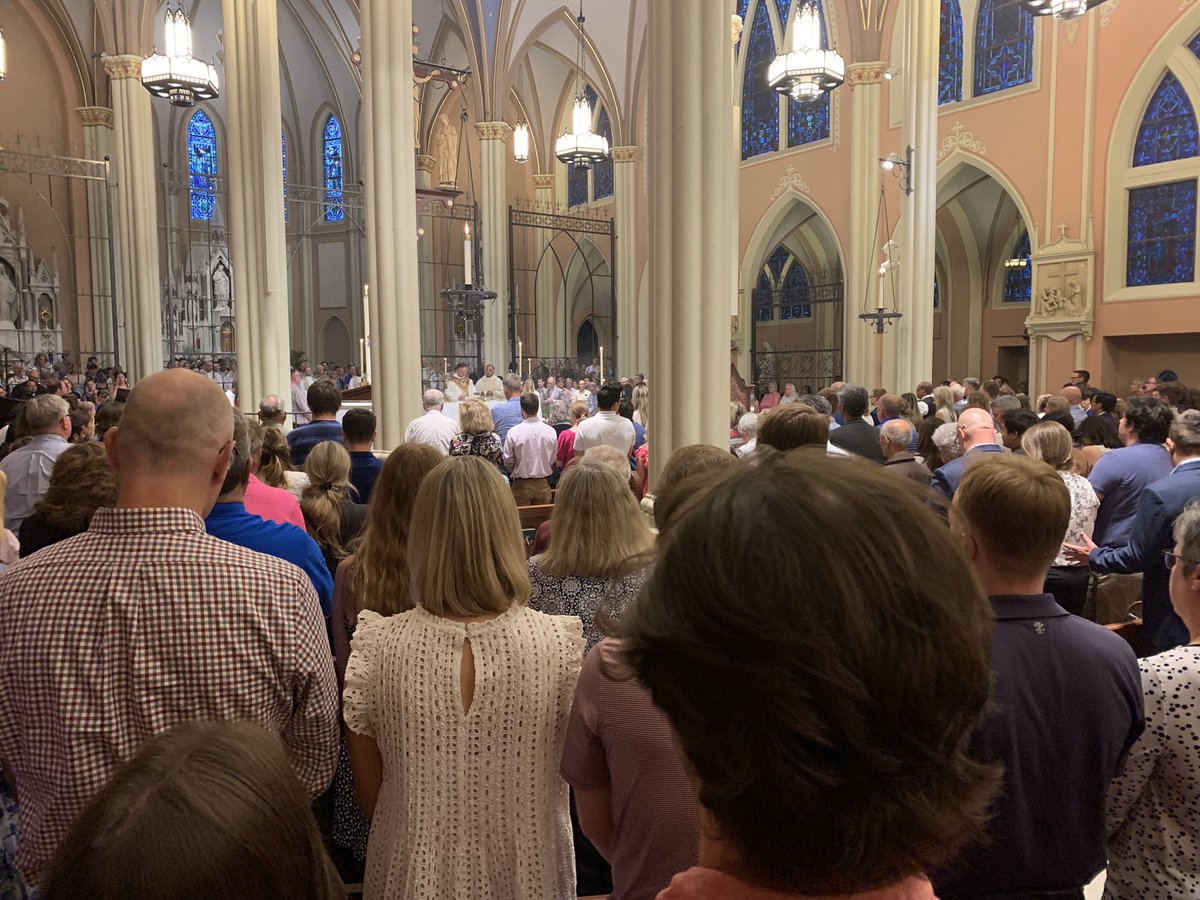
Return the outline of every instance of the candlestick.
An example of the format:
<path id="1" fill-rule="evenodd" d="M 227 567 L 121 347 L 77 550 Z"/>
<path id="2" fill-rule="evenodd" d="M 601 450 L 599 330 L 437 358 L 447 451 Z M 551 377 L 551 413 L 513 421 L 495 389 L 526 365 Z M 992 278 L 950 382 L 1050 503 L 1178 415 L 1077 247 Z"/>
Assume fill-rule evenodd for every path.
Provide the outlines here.
<path id="1" fill-rule="evenodd" d="M 473 257 L 470 224 L 465 223 L 463 228 L 464 234 L 464 280 L 465 285 L 469 286 L 473 284 Z"/>
<path id="2" fill-rule="evenodd" d="M 362 365 L 360 370 L 360 374 L 364 381 L 369 381 L 368 368 L 367 348 L 369 347 L 370 335 L 369 300 L 369 286 L 364 283 L 362 292 L 363 308 L 364 336 L 362 340 L 362 351 L 361 355 Z"/>
<path id="3" fill-rule="evenodd" d="M 523 343 L 518 339 L 517 346 L 517 352 L 518 358 L 517 374 L 519 379 L 524 371 L 523 366 Z"/>
<path id="4" fill-rule="evenodd" d="M 604 382 L 604 350 L 603 346 L 599 346 L 599 382 L 602 386 Z"/>
<path id="5" fill-rule="evenodd" d="M 365 338 L 360 338 L 360 377 L 365 372 L 366 368 L 365 343 Z"/>

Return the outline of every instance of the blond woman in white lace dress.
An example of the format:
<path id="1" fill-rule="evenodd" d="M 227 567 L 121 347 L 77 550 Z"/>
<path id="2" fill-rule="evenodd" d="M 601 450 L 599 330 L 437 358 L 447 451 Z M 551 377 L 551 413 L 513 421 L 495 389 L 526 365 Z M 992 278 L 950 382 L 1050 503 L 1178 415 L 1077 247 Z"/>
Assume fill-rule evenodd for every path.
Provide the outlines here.
<path id="1" fill-rule="evenodd" d="M 407 898 L 564 900 L 576 896 L 567 789 L 558 772 L 568 715 L 581 664 L 583 641 L 581 621 L 575 616 L 549 616 L 527 608 L 530 587 L 513 496 L 495 467 L 475 457 L 448 459 L 427 476 L 416 498 L 409 547 L 413 595 L 418 608 L 386 619 L 366 610 L 360 615 L 346 672 L 344 700 L 347 740 L 359 805 L 373 823 L 368 845 L 364 898 Z"/>

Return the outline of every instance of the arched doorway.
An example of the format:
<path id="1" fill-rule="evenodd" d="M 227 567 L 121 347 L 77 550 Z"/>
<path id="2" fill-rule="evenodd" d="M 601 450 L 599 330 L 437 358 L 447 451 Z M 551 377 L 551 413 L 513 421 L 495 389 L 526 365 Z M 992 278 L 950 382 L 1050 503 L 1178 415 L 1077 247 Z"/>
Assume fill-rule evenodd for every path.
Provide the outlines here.
<path id="1" fill-rule="evenodd" d="M 576 352 L 577 360 L 585 365 L 599 356 L 600 339 L 592 320 L 588 317 L 579 327 L 576 338 Z"/>

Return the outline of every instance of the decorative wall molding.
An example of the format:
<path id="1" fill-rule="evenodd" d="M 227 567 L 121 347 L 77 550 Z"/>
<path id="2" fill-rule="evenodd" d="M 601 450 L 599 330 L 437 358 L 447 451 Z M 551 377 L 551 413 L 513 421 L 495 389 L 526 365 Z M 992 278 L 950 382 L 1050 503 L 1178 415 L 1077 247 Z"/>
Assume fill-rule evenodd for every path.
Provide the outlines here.
<path id="1" fill-rule="evenodd" d="M 772 203 L 785 193 L 790 190 L 805 194 L 810 194 L 810 186 L 796 170 L 794 166 L 789 165 L 770 198 Z"/>
<path id="2" fill-rule="evenodd" d="M 858 63 L 847 66 L 847 73 L 846 82 L 852 89 L 858 85 L 879 84 L 883 82 L 889 65 L 885 62 L 877 61 L 876 62 Z"/>
<path id="3" fill-rule="evenodd" d="M 78 107 L 76 112 L 83 126 L 100 126 L 113 128 L 113 112 L 111 108 L 98 106 Z"/>
<path id="4" fill-rule="evenodd" d="M 986 155 L 986 149 L 975 137 L 973 133 L 965 128 L 960 121 L 956 121 L 952 129 L 953 133 L 944 139 L 937 155 L 937 160 L 941 162 L 958 148 L 981 156 Z"/>
<path id="5" fill-rule="evenodd" d="M 482 122 L 476 124 L 475 128 L 480 141 L 497 140 L 507 143 L 512 134 L 512 127 L 505 122 Z"/>
<path id="6" fill-rule="evenodd" d="M 416 155 L 416 167 L 418 171 L 422 171 L 430 173 L 434 172 L 436 165 L 436 158 L 426 155 Z"/>
<path id="7" fill-rule="evenodd" d="M 611 152 L 614 163 L 626 163 L 633 162 L 637 159 L 638 146 L 623 146 L 621 147 L 612 147 Z"/>
<path id="8" fill-rule="evenodd" d="M 552 174 L 534 174 L 532 178 L 535 189 L 540 190 L 553 190 L 556 182 L 556 175 Z"/>
<path id="9" fill-rule="evenodd" d="M 1120 0 L 1108 0 L 1101 6 L 1100 23 L 1100 27 L 1106 27 L 1110 24 L 1111 18 L 1118 6 Z M 1179 9 L 1182 10 L 1193 0 L 1184 0 Z"/>
<path id="10" fill-rule="evenodd" d="M 131 79 L 141 79 L 141 72 L 142 58 L 138 56 L 121 55 L 123 56 L 109 56 L 104 58 L 104 68 L 106 73 L 112 80 Z"/>

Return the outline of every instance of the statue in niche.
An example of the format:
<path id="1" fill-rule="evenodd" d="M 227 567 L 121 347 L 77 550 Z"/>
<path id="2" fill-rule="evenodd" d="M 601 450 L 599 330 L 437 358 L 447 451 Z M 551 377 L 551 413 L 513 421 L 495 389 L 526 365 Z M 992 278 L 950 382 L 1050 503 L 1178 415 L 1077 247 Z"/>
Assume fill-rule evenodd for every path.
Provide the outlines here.
<path id="1" fill-rule="evenodd" d="M 231 287 L 230 278 L 226 267 L 223 263 L 217 265 L 213 271 L 212 277 L 212 285 L 214 305 L 215 309 L 222 312 L 228 311 L 231 303 Z"/>
<path id="2" fill-rule="evenodd" d="M 20 298 L 10 270 L 7 265 L 0 265 L 0 311 L 3 315 L 4 320 L 11 323 L 15 323 L 19 320 L 21 311 L 20 306 Z"/>
<path id="3" fill-rule="evenodd" d="M 439 119 L 439 128 L 434 138 L 433 149 L 438 165 L 438 179 L 439 187 L 448 188 L 456 188 L 456 183 L 459 139 L 457 133 L 446 114 L 440 114 Z"/>

